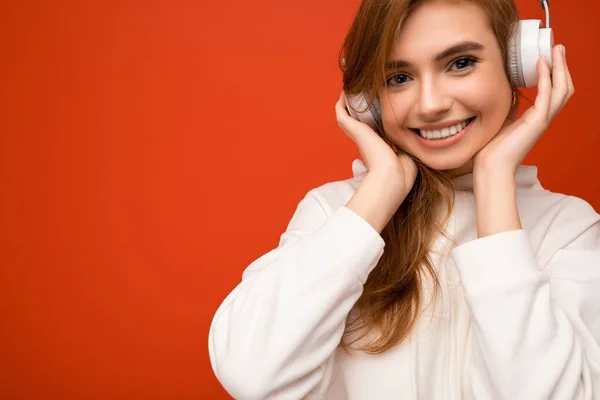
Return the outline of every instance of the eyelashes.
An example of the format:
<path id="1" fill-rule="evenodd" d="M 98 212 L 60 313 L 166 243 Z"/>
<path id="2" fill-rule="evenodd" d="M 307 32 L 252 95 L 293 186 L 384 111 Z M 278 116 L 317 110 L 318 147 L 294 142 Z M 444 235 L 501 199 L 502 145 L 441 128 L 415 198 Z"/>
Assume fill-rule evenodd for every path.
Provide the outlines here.
<path id="1" fill-rule="evenodd" d="M 481 60 L 476 57 L 472 56 L 461 56 L 452 61 L 449 66 L 448 71 L 456 75 L 463 75 L 469 73 Z M 402 86 L 412 79 L 409 74 L 403 73 L 399 73 L 393 75 L 386 79 L 386 86 L 391 87 L 397 87 Z"/>
<path id="2" fill-rule="evenodd" d="M 459 63 L 464 66 L 458 70 L 461 71 L 468 70 L 476 65 L 479 61 L 480 60 L 476 58 L 471 56 L 465 56 L 455 59 L 451 65 L 452 67 L 457 66 Z"/>
<path id="3" fill-rule="evenodd" d="M 396 74 L 386 80 L 386 86 L 391 87 L 396 86 L 400 86 L 408 81 L 408 75 L 404 74 Z M 400 82 L 391 82 L 392 80 L 396 80 L 399 79 L 405 79 L 404 81 Z"/>

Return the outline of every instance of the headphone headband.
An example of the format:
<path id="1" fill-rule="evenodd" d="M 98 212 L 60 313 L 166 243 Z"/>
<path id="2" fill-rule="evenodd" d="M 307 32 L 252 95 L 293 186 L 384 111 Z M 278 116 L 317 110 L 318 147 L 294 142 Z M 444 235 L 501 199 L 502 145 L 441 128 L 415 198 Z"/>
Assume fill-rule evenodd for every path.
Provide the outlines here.
<path id="1" fill-rule="evenodd" d="M 545 12 L 546 20 L 545 28 L 550 28 L 550 21 L 549 4 L 549 0 L 539 0 L 540 3 Z"/>

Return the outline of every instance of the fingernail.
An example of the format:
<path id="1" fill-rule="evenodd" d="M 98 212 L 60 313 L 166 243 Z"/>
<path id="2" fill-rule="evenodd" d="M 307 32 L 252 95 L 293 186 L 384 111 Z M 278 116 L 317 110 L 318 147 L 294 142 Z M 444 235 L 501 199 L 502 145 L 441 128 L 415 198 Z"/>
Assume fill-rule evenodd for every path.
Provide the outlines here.
<path id="1" fill-rule="evenodd" d="M 561 45 L 560 49 L 563 56 L 567 55 L 566 54 L 566 49 L 564 45 Z"/>

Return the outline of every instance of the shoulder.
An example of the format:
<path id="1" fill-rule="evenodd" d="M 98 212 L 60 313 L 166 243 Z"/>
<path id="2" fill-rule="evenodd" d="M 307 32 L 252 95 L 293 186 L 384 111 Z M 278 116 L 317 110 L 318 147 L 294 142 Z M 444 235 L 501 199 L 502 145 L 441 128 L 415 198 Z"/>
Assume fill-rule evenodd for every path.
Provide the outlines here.
<path id="1" fill-rule="evenodd" d="M 600 220 L 600 216 L 590 203 L 583 199 L 575 196 L 543 190 L 538 190 L 527 195 L 520 199 L 521 207 L 529 215 L 534 215 L 537 220 L 537 225 L 542 225 L 546 230 L 560 228 L 565 233 L 572 230 L 577 231 L 588 227 L 596 223 Z"/>
<path id="2" fill-rule="evenodd" d="M 300 237 L 312 234 L 319 230 L 328 222 L 333 226 L 340 225 L 327 231 L 339 231 L 340 226 L 346 229 L 350 226 L 361 225 L 364 231 L 367 222 L 359 221 L 360 217 L 348 210 L 342 209 L 352 197 L 366 174 L 366 169 L 360 160 L 355 160 L 352 165 L 352 176 L 346 179 L 328 182 L 309 190 L 298 204 L 289 222 L 285 231 L 280 238 L 279 246 L 294 242 Z M 337 212 L 338 218 L 332 218 Z"/>
<path id="3" fill-rule="evenodd" d="M 360 183 L 364 178 L 367 171 L 362 161 L 355 159 L 352 164 L 352 176 L 342 180 L 328 182 L 312 189 L 307 193 L 307 197 L 311 197 L 317 200 L 327 215 L 331 215 L 338 209 L 344 206 L 352 197 L 355 193 Z"/>
<path id="4" fill-rule="evenodd" d="M 535 215 L 537 219 L 544 220 L 550 223 L 570 222 L 577 225 L 579 222 L 594 221 L 598 219 L 599 215 L 592 205 L 585 200 L 575 196 L 554 192 L 538 187 L 538 190 L 531 190 L 517 197 L 519 208 L 529 215 Z"/>
<path id="5" fill-rule="evenodd" d="M 542 189 L 531 192 L 520 199 L 520 209 L 521 217 L 524 227 L 529 233 L 531 238 L 536 244 L 538 251 L 538 256 L 547 261 L 556 251 L 570 246 L 574 243 L 587 243 L 587 245 L 600 251 L 600 215 L 589 202 L 581 198 L 567 194 L 557 193 Z"/>

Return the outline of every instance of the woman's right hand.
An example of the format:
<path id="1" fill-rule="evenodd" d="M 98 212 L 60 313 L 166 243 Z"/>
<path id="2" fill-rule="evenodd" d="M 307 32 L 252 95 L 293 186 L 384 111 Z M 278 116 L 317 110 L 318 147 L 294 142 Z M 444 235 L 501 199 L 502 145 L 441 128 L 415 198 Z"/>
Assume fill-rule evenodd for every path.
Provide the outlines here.
<path id="1" fill-rule="evenodd" d="M 417 167 L 414 161 L 406 153 L 398 154 L 368 125 L 355 119 L 348 113 L 344 93 L 342 92 L 336 106 L 336 116 L 338 125 L 356 144 L 368 170 L 367 176 L 379 176 L 379 181 L 386 184 L 386 192 L 398 197 L 399 205 L 409 193 L 415 181 L 417 174 Z"/>

